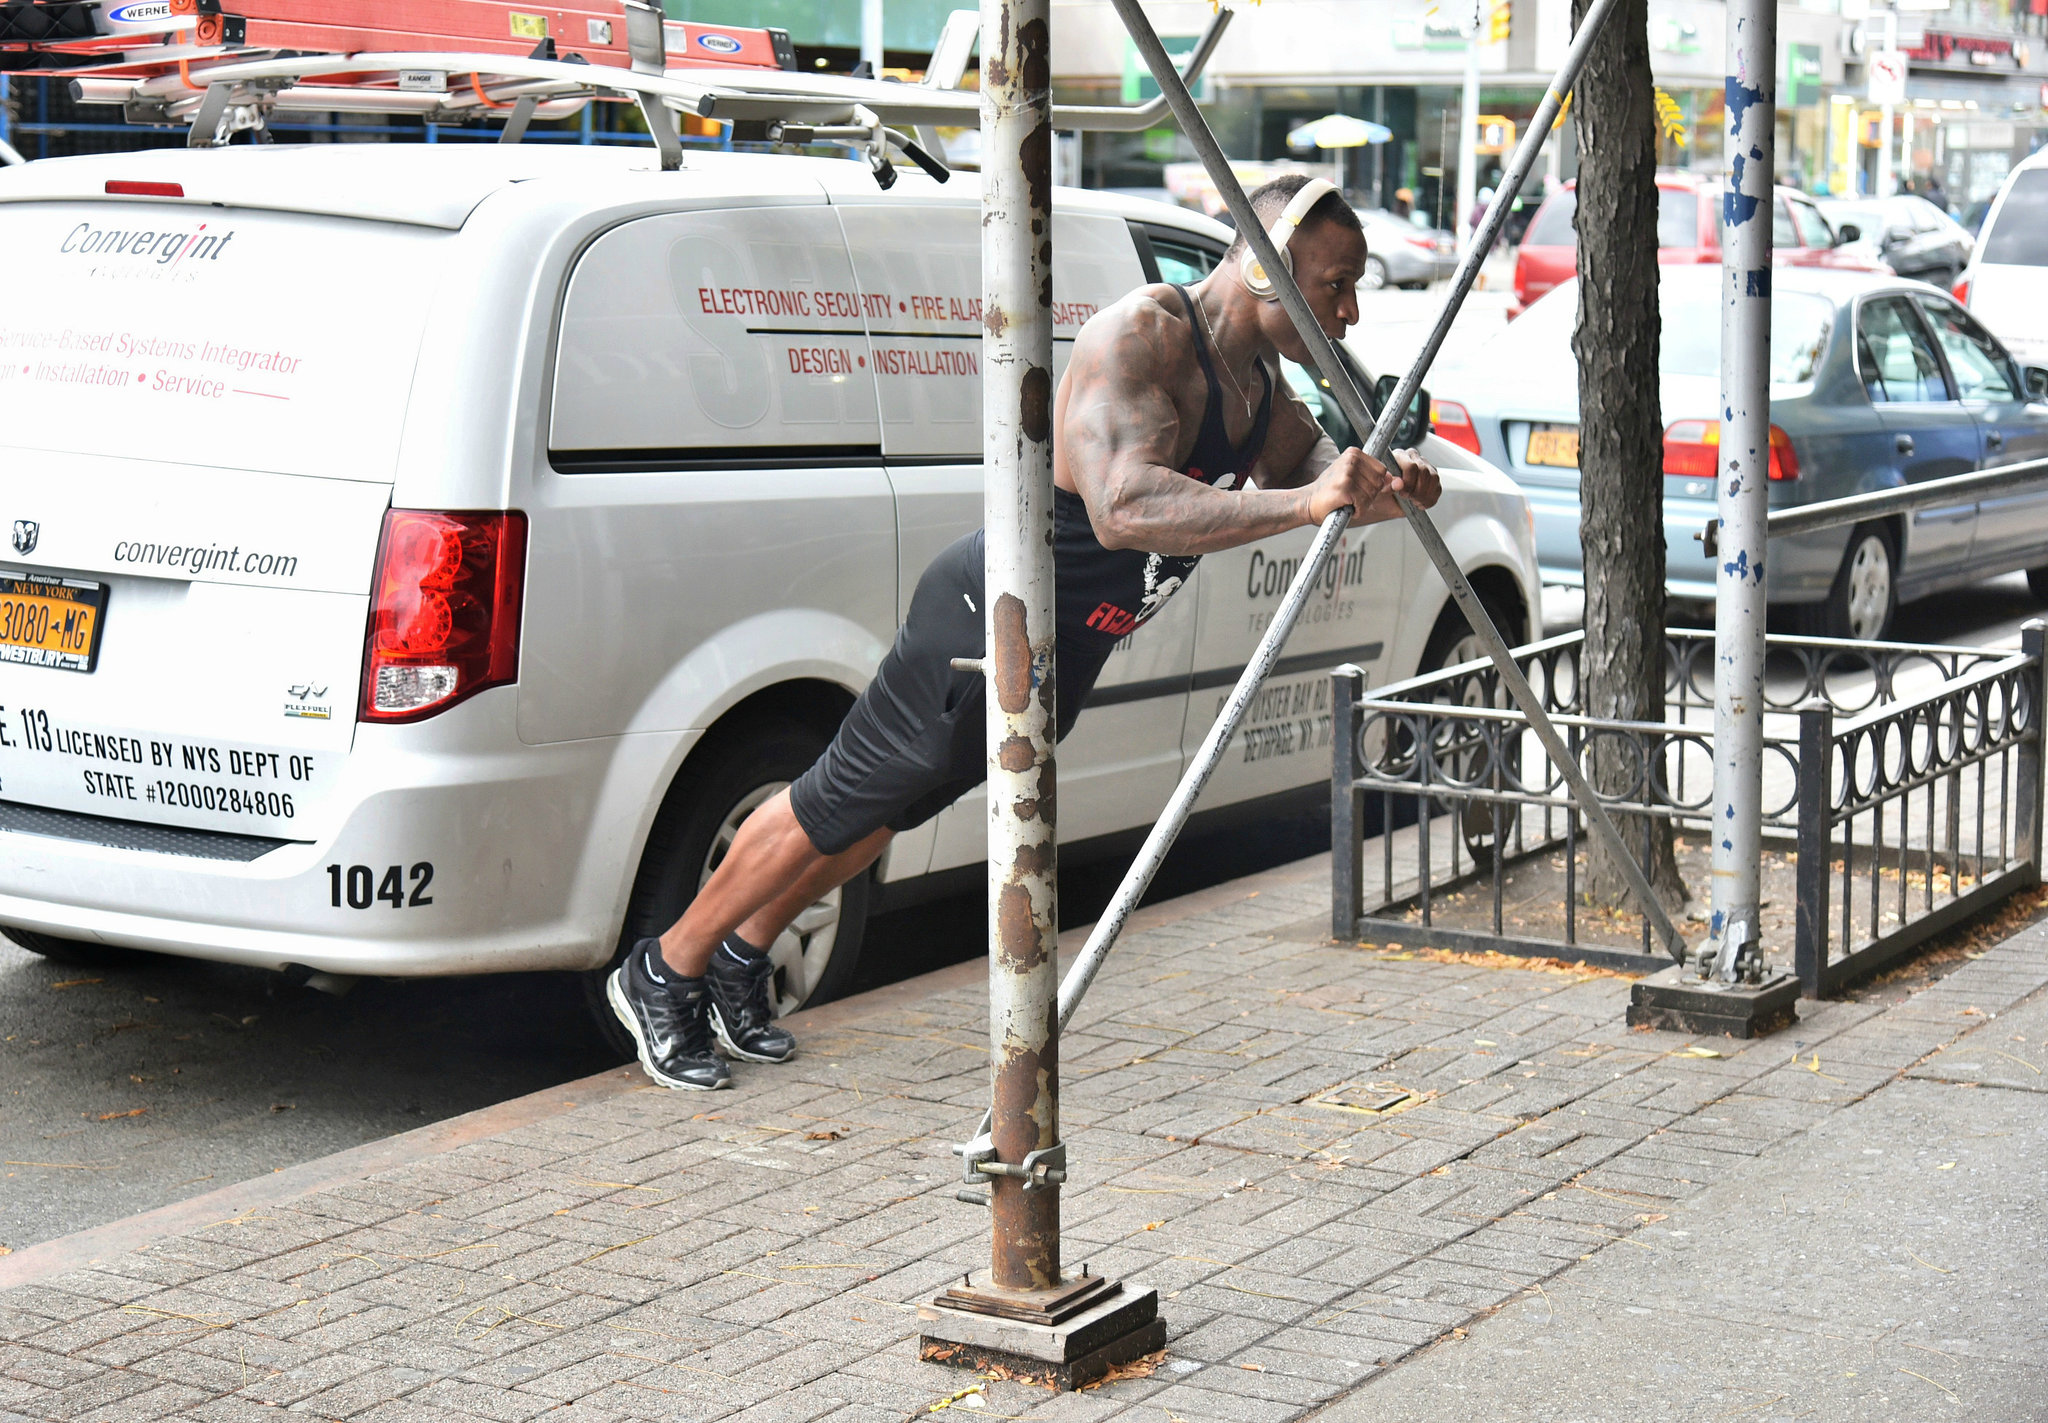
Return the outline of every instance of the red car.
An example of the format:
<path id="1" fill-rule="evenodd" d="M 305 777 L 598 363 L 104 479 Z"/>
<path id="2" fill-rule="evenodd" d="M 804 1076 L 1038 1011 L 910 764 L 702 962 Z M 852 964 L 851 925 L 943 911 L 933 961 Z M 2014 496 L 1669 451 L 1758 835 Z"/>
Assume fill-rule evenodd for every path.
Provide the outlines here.
<path id="1" fill-rule="evenodd" d="M 1657 176 L 1659 261 L 1666 264 L 1718 263 L 1721 259 L 1718 204 L 1726 187 L 1719 178 L 1683 173 L 1661 173 Z M 1510 319 L 1576 272 L 1575 187 L 1569 183 L 1548 196 L 1529 225 L 1517 257 Z M 1774 260 L 1777 264 L 1826 267 L 1889 273 L 1891 268 L 1842 248 L 1843 240 L 1808 197 L 1791 188 L 1779 187 L 1774 190 Z"/>

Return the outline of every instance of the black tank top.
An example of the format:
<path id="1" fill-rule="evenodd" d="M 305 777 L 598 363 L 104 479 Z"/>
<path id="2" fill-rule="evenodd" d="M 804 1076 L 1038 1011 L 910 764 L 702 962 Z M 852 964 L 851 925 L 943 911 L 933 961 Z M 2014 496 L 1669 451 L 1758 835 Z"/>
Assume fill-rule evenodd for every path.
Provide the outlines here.
<path id="1" fill-rule="evenodd" d="M 1097 540 L 1083 499 L 1075 493 L 1056 487 L 1054 509 L 1058 636 L 1106 649 L 1157 613 L 1193 572 L 1200 555 L 1164 555 L 1132 549 L 1107 550 Z M 1258 369 L 1264 385 L 1261 402 L 1244 446 L 1232 448 L 1227 435 L 1221 390 L 1200 317 L 1186 288 L 1174 285 L 1188 314 L 1195 352 L 1207 384 L 1207 398 L 1198 435 L 1182 474 L 1226 491 L 1244 487 L 1263 448 L 1270 422 L 1274 380 L 1262 361 Z"/>

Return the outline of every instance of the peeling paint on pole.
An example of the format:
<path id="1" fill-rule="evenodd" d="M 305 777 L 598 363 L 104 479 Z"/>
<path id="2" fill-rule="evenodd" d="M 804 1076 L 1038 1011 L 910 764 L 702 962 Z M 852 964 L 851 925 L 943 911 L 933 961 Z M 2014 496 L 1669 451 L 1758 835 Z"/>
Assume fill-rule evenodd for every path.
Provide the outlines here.
<path id="1" fill-rule="evenodd" d="M 1711 847 L 1711 934 L 1727 974 L 1727 938 L 1740 926 L 1754 940 L 1760 899 L 1762 717 L 1765 658 L 1767 480 L 1755 476 L 1768 468 L 1770 423 L 1769 380 L 1776 59 L 1775 0 L 1729 0 L 1726 48 L 1726 152 L 1731 155 L 1729 186 L 1722 209 L 1723 295 L 1721 338 L 1722 468 L 1716 491 L 1722 558 L 1717 571 L 1714 757 L 1716 820 L 1723 830 Z"/>
<path id="2" fill-rule="evenodd" d="M 998 1161 L 1020 1166 L 1029 1153 L 1057 1145 L 1055 720 L 1054 575 L 1052 552 L 1052 152 L 1049 0 L 985 0 L 981 7 L 983 168 L 985 603 L 988 762 L 992 1137 Z M 1060 1284 L 1058 1185 L 1025 1191 L 1021 1179 L 992 1178 L 992 1283 L 1001 1290 L 1041 1290 Z"/>

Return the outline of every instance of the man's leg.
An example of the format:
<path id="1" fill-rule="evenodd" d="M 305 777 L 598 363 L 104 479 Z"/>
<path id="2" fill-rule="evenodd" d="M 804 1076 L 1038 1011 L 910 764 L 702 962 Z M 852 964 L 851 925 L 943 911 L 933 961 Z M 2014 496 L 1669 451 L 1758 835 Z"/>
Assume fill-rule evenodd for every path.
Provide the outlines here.
<path id="1" fill-rule="evenodd" d="M 735 932 L 749 944 L 768 948 L 803 910 L 871 865 L 894 834 L 881 828 L 835 856 L 818 852 L 792 812 L 787 788 L 756 809 L 741 826 L 726 857 L 677 922 L 660 937 L 662 959 L 683 977 L 701 977 L 707 970 L 719 945 Z"/>

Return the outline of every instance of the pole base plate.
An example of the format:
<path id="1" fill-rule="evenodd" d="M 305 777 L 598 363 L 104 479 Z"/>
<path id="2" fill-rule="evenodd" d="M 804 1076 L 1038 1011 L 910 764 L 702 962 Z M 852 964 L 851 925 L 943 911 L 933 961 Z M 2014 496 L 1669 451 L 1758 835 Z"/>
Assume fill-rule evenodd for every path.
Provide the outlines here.
<path id="1" fill-rule="evenodd" d="M 1796 1022 L 1796 1004 L 1801 992 L 1797 978 L 1780 972 L 1757 984 L 1724 985 L 1700 980 L 1682 966 L 1674 965 L 1633 984 L 1626 1022 L 1631 1027 L 1641 1026 L 1695 1034 L 1713 1034 L 1746 1039 L 1769 1035 Z"/>
<path id="2" fill-rule="evenodd" d="M 1080 1388 L 1122 1365 L 1164 1347 L 1165 1323 L 1159 1317 L 1156 1290 L 1133 1290 L 1098 1276 L 1076 1276 L 1047 1291 L 1009 1291 L 972 1279 L 920 1306 L 920 1359 L 975 1369 L 999 1365 L 1010 1374 L 1068 1390 Z"/>

